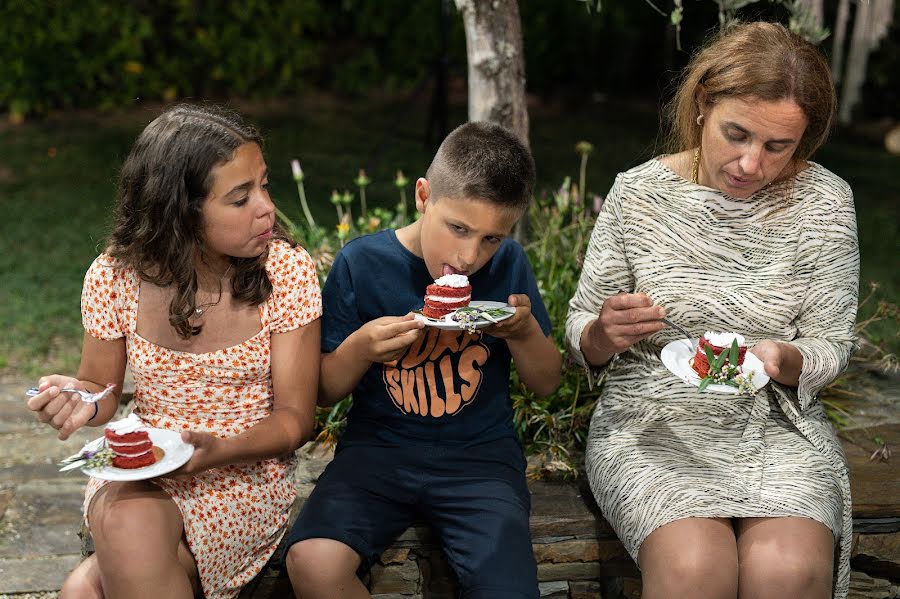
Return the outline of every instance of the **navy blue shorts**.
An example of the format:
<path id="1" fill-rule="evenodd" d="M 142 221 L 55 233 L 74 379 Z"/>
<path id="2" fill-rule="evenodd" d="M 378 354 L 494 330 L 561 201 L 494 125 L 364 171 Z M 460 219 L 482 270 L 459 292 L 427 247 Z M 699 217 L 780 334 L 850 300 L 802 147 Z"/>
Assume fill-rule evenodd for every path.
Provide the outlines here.
<path id="1" fill-rule="evenodd" d="M 539 598 L 536 567 L 529 529 L 530 497 L 525 478 L 525 461 L 520 447 L 514 439 L 501 440 L 465 448 L 420 446 L 407 448 L 352 446 L 340 448 L 318 481 L 289 534 L 286 547 L 309 538 L 328 538 L 344 543 L 358 552 L 362 559 L 360 572 L 364 574 L 385 550 L 415 521 L 423 520 L 433 529 L 457 577 L 463 598 Z"/>

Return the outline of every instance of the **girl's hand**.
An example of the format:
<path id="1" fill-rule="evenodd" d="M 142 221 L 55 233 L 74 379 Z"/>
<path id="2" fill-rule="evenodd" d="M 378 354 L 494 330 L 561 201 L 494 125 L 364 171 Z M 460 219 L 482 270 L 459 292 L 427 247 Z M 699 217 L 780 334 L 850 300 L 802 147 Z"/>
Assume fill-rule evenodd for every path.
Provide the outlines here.
<path id="1" fill-rule="evenodd" d="M 182 441 L 194 446 L 194 451 L 187 463 L 165 476 L 175 478 L 184 477 L 186 478 L 211 468 L 222 466 L 228 464 L 228 457 L 225 449 L 226 441 L 208 433 L 192 431 L 182 431 L 181 436 Z"/>
<path id="2" fill-rule="evenodd" d="M 530 299 L 527 294 L 516 294 L 508 296 L 508 304 L 515 309 L 515 313 L 509 318 L 501 322 L 485 328 L 485 333 L 501 339 L 512 340 L 527 337 L 534 329 L 538 322 L 532 317 Z M 541 331 L 538 325 L 536 330 Z"/>
<path id="3" fill-rule="evenodd" d="M 66 440 L 72 433 L 85 425 L 96 414 L 96 404 L 84 402 L 78 394 L 69 392 L 59 392 L 63 388 L 86 389 L 81 381 L 72 377 L 55 374 L 40 378 L 38 387 L 41 393 L 28 399 L 26 404 L 29 409 L 35 412 L 37 419 L 59 431 L 58 436 L 59 440 Z"/>

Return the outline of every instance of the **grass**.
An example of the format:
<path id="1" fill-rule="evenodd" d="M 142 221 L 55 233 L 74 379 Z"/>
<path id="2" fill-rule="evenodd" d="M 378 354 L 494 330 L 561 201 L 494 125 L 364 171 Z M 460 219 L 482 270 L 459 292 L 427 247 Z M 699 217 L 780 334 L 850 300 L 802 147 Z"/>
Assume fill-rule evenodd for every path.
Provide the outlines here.
<path id="1" fill-rule="evenodd" d="M 79 302 L 83 272 L 102 247 L 109 226 L 117 172 L 138 132 L 160 111 L 158 106 L 110 116 L 78 114 L 0 129 L 0 270 L 0 328 L 0 374 L 33 377 L 52 371 L 71 372 L 77 367 L 81 341 Z M 316 220 L 334 225 L 337 216 L 328 201 L 332 189 L 356 191 L 352 182 L 360 168 L 365 168 L 373 182 L 366 191 L 370 206 L 393 206 L 399 197 L 393 185 L 395 170 L 402 169 L 411 182 L 424 173 L 434 149 L 423 144 L 426 110 L 391 100 L 370 100 L 363 104 L 318 97 L 295 101 L 238 107 L 264 128 L 274 199 L 290 216 L 301 218 L 288 162 L 297 157 L 304 167 L 307 196 Z M 538 192 L 557 187 L 566 175 L 577 178 L 579 162 L 573 145 L 584 138 L 596 146 L 587 172 L 588 190 L 605 193 L 616 174 L 653 155 L 657 124 L 653 107 L 613 103 L 578 109 L 538 105 L 531 108 L 531 143 L 538 167 Z M 816 159 L 849 181 L 855 190 L 861 244 L 863 285 L 878 280 L 882 299 L 900 301 L 900 273 L 896 268 L 898 218 L 900 214 L 900 158 L 888 156 L 880 147 L 838 136 Z M 450 114 L 450 127 L 465 121 L 465 105 L 455 102 Z M 896 328 L 874 326 L 877 336 L 895 335 Z M 897 337 L 887 339 L 895 354 L 900 348 Z"/>

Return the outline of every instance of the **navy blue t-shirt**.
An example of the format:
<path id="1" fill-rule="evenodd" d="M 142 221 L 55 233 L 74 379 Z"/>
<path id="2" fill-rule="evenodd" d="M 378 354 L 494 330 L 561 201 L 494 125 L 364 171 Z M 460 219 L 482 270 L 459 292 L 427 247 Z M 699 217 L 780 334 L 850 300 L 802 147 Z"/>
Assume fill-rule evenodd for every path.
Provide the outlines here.
<path id="1" fill-rule="evenodd" d="M 435 444 L 464 446 L 515 436 L 509 392 L 511 355 L 505 341 L 481 332 L 449 331 L 426 326 L 423 335 L 393 364 L 373 364 L 353 390 L 353 403 L 340 444 L 395 446 Z M 382 316 L 401 316 L 423 307 L 426 286 L 433 282 L 424 262 L 401 244 L 392 229 L 351 240 L 337 255 L 323 289 L 322 352 L 330 353 L 364 324 Z M 507 301 L 510 294 L 524 293 L 530 297 L 531 309 L 545 336 L 551 332 L 549 316 L 539 294 L 533 273 L 523 248 L 512 239 L 504 239 L 491 261 L 469 277 L 473 300 Z"/>

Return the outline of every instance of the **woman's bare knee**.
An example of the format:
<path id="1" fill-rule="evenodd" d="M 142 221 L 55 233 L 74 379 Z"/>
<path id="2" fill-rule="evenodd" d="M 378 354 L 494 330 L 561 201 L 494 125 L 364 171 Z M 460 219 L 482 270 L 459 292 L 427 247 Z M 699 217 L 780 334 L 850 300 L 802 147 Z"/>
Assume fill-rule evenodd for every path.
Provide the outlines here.
<path id="1" fill-rule="evenodd" d="M 648 536 L 641 548 L 639 556 L 643 582 L 643 595 L 644 599 L 661 598 L 733 598 L 737 595 L 738 573 L 736 545 L 733 530 L 728 520 L 706 519 L 695 518 L 676 521 L 662 527 Z"/>
<path id="2" fill-rule="evenodd" d="M 745 599 L 764 599 L 790 596 L 811 598 L 820 597 L 824 599 L 831 596 L 834 553 L 834 537 L 824 525 L 805 518 L 768 518 L 742 522 L 739 526 L 738 546 L 740 569 L 740 598 Z"/>

